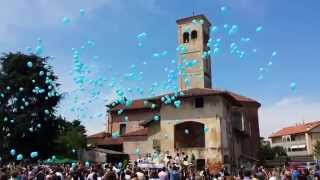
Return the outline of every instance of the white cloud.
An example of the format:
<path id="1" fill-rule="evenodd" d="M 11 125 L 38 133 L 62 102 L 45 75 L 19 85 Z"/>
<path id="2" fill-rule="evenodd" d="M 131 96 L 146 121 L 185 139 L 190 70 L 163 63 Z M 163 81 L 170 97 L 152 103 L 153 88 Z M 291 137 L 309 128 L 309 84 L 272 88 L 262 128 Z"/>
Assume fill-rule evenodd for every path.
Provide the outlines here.
<path id="1" fill-rule="evenodd" d="M 277 102 L 261 107 L 259 115 L 260 119 L 259 123 L 260 125 L 260 132 L 261 136 L 267 137 L 272 133 L 282 128 L 287 126 L 294 125 L 297 123 L 307 122 L 320 120 L 320 101 L 315 99 L 310 99 L 303 97 L 286 97 Z"/>

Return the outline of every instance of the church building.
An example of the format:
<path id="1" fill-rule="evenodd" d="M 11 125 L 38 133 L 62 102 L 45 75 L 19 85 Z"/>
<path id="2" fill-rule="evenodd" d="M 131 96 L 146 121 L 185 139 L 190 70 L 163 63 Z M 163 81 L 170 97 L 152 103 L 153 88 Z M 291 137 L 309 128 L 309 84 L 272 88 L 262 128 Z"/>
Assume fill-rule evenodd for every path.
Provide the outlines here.
<path id="1" fill-rule="evenodd" d="M 260 134 L 259 136 L 258 110 L 261 104 L 250 98 L 229 91 L 216 89 L 212 88 L 211 59 L 210 54 L 205 55 L 210 49 L 207 44 L 210 38 L 210 28 L 211 24 L 204 15 L 197 15 L 177 20 L 178 38 L 179 45 L 184 45 L 185 51 L 180 52 L 178 64 L 182 64 L 186 60 L 197 60 L 197 65 L 188 68 L 179 76 L 178 81 L 179 93 L 170 93 L 149 98 L 133 100 L 131 106 L 126 106 L 120 103 L 107 106 L 108 117 L 106 131 L 88 136 L 88 143 L 92 146 L 124 152 L 129 155 L 130 159 L 134 159 L 156 151 L 164 153 L 169 151 L 172 155 L 183 152 L 193 158 L 197 168 L 201 168 L 205 166 L 223 165 L 231 169 L 236 169 L 242 166 L 248 166 L 257 161 Z M 178 109 L 173 103 L 165 104 L 166 99 L 181 103 Z M 117 137 L 112 136 L 116 133 L 118 133 Z"/>

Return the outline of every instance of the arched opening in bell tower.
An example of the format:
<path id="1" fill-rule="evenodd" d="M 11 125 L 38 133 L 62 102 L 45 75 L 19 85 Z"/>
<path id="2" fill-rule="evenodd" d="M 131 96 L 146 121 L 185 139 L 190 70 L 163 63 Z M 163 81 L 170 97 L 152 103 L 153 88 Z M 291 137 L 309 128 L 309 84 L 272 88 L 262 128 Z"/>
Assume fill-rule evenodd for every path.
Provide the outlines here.
<path id="1" fill-rule="evenodd" d="M 204 124 L 199 122 L 189 121 L 187 122 L 180 123 L 174 126 L 174 145 L 176 149 L 183 148 L 193 148 L 200 147 L 204 148 L 205 146 L 205 139 Z"/>
<path id="2" fill-rule="evenodd" d="M 195 30 L 194 29 L 191 33 L 191 38 L 192 40 L 197 39 L 197 31 Z"/>
<path id="3" fill-rule="evenodd" d="M 189 32 L 184 32 L 183 35 L 183 43 L 189 43 L 189 37 L 190 39 L 189 35 L 190 36 Z"/>

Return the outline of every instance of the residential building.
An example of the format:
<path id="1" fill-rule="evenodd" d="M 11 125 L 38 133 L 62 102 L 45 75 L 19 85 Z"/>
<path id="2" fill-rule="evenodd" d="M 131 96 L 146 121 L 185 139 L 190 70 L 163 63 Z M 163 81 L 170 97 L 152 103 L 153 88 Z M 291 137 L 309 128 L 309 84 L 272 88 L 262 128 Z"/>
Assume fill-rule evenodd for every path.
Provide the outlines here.
<path id="1" fill-rule="evenodd" d="M 270 135 L 269 137 L 271 140 L 271 145 L 272 147 L 276 146 L 280 146 L 284 148 L 287 152 L 288 156 L 290 156 L 292 160 L 298 159 L 302 160 L 309 161 L 314 159 L 314 145 L 318 139 L 319 141 L 320 139 L 320 121 L 316 121 L 314 122 L 313 122 L 297 124 L 296 125 L 283 128 L 276 132 Z"/>

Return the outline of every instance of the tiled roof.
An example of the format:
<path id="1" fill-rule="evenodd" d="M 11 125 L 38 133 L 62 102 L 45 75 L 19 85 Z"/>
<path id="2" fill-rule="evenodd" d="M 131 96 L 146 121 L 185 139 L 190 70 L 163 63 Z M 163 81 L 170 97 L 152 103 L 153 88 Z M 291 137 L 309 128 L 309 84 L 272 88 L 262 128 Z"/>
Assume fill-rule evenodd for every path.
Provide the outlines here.
<path id="1" fill-rule="evenodd" d="M 126 140 L 123 138 L 131 137 L 129 138 L 134 137 L 132 138 L 139 136 L 147 136 L 148 134 L 148 128 L 144 128 L 135 131 L 129 132 L 119 137 L 113 138 L 108 136 L 107 137 L 108 133 L 102 132 L 95 134 L 92 135 L 87 137 L 88 140 L 90 144 L 103 145 L 120 145 L 124 143 L 122 142 Z"/>
<path id="2" fill-rule="evenodd" d="M 320 125 L 320 121 L 316 121 L 314 122 L 306 123 L 293 126 L 286 127 L 270 135 L 269 138 L 282 136 L 294 134 L 303 133 L 307 132 L 316 127 L 319 125 Z"/>
<path id="3" fill-rule="evenodd" d="M 147 109 L 151 107 L 147 106 L 145 106 L 144 101 L 146 100 L 150 100 L 148 99 L 137 99 L 136 101 L 135 99 L 129 107 L 125 107 L 123 104 L 119 104 L 109 110 L 112 111 L 116 111 L 122 109 L 127 109 L 125 110 L 131 109 L 129 110 L 140 109 L 145 109 L 143 108 Z M 160 101 L 158 102 L 152 102 L 158 106 Z"/>
<path id="4" fill-rule="evenodd" d="M 193 89 L 183 90 L 183 95 L 179 95 L 178 97 L 183 98 L 183 97 L 200 96 L 220 95 L 223 96 L 233 102 L 236 103 L 240 104 L 244 102 L 247 103 L 252 103 L 257 105 L 260 106 L 260 103 L 252 99 L 232 92 L 221 90 L 206 88 L 191 88 Z M 161 105 L 161 97 L 168 95 L 170 96 L 175 94 L 173 93 L 168 93 L 170 94 L 166 94 L 158 96 L 142 99 L 135 100 L 133 101 L 131 106 L 127 107 L 126 107 L 121 104 L 117 105 L 109 110 L 110 111 L 114 111 L 122 109 L 130 110 L 135 109 L 151 108 L 149 107 L 144 105 L 144 101 L 154 101 L 152 102 L 159 106 Z"/>
<path id="5" fill-rule="evenodd" d="M 104 130 L 103 132 L 98 132 L 100 133 L 93 134 L 87 137 L 89 139 L 100 138 L 104 138 L 108 135 L 107 134 Z"/>
<path id="6" fill-rule="evenodd" d="M 140 129 L 135 131 L 129 132 L 123 135 L 122 136 L 122 137 L 137 136 L 147 136 L 148 134 L 148 128 L 142 128 L 144 129 Z"/>
<path id="7" fill-rule="evenodd" d="M 90 139 L 90 144 L 93 144 L 91 143 L 98 145 L 121 145 L 123 143 L 123 139 L 120 137 L 114 138 L 109 137 L 105 138 L 102 138 Z"/>

